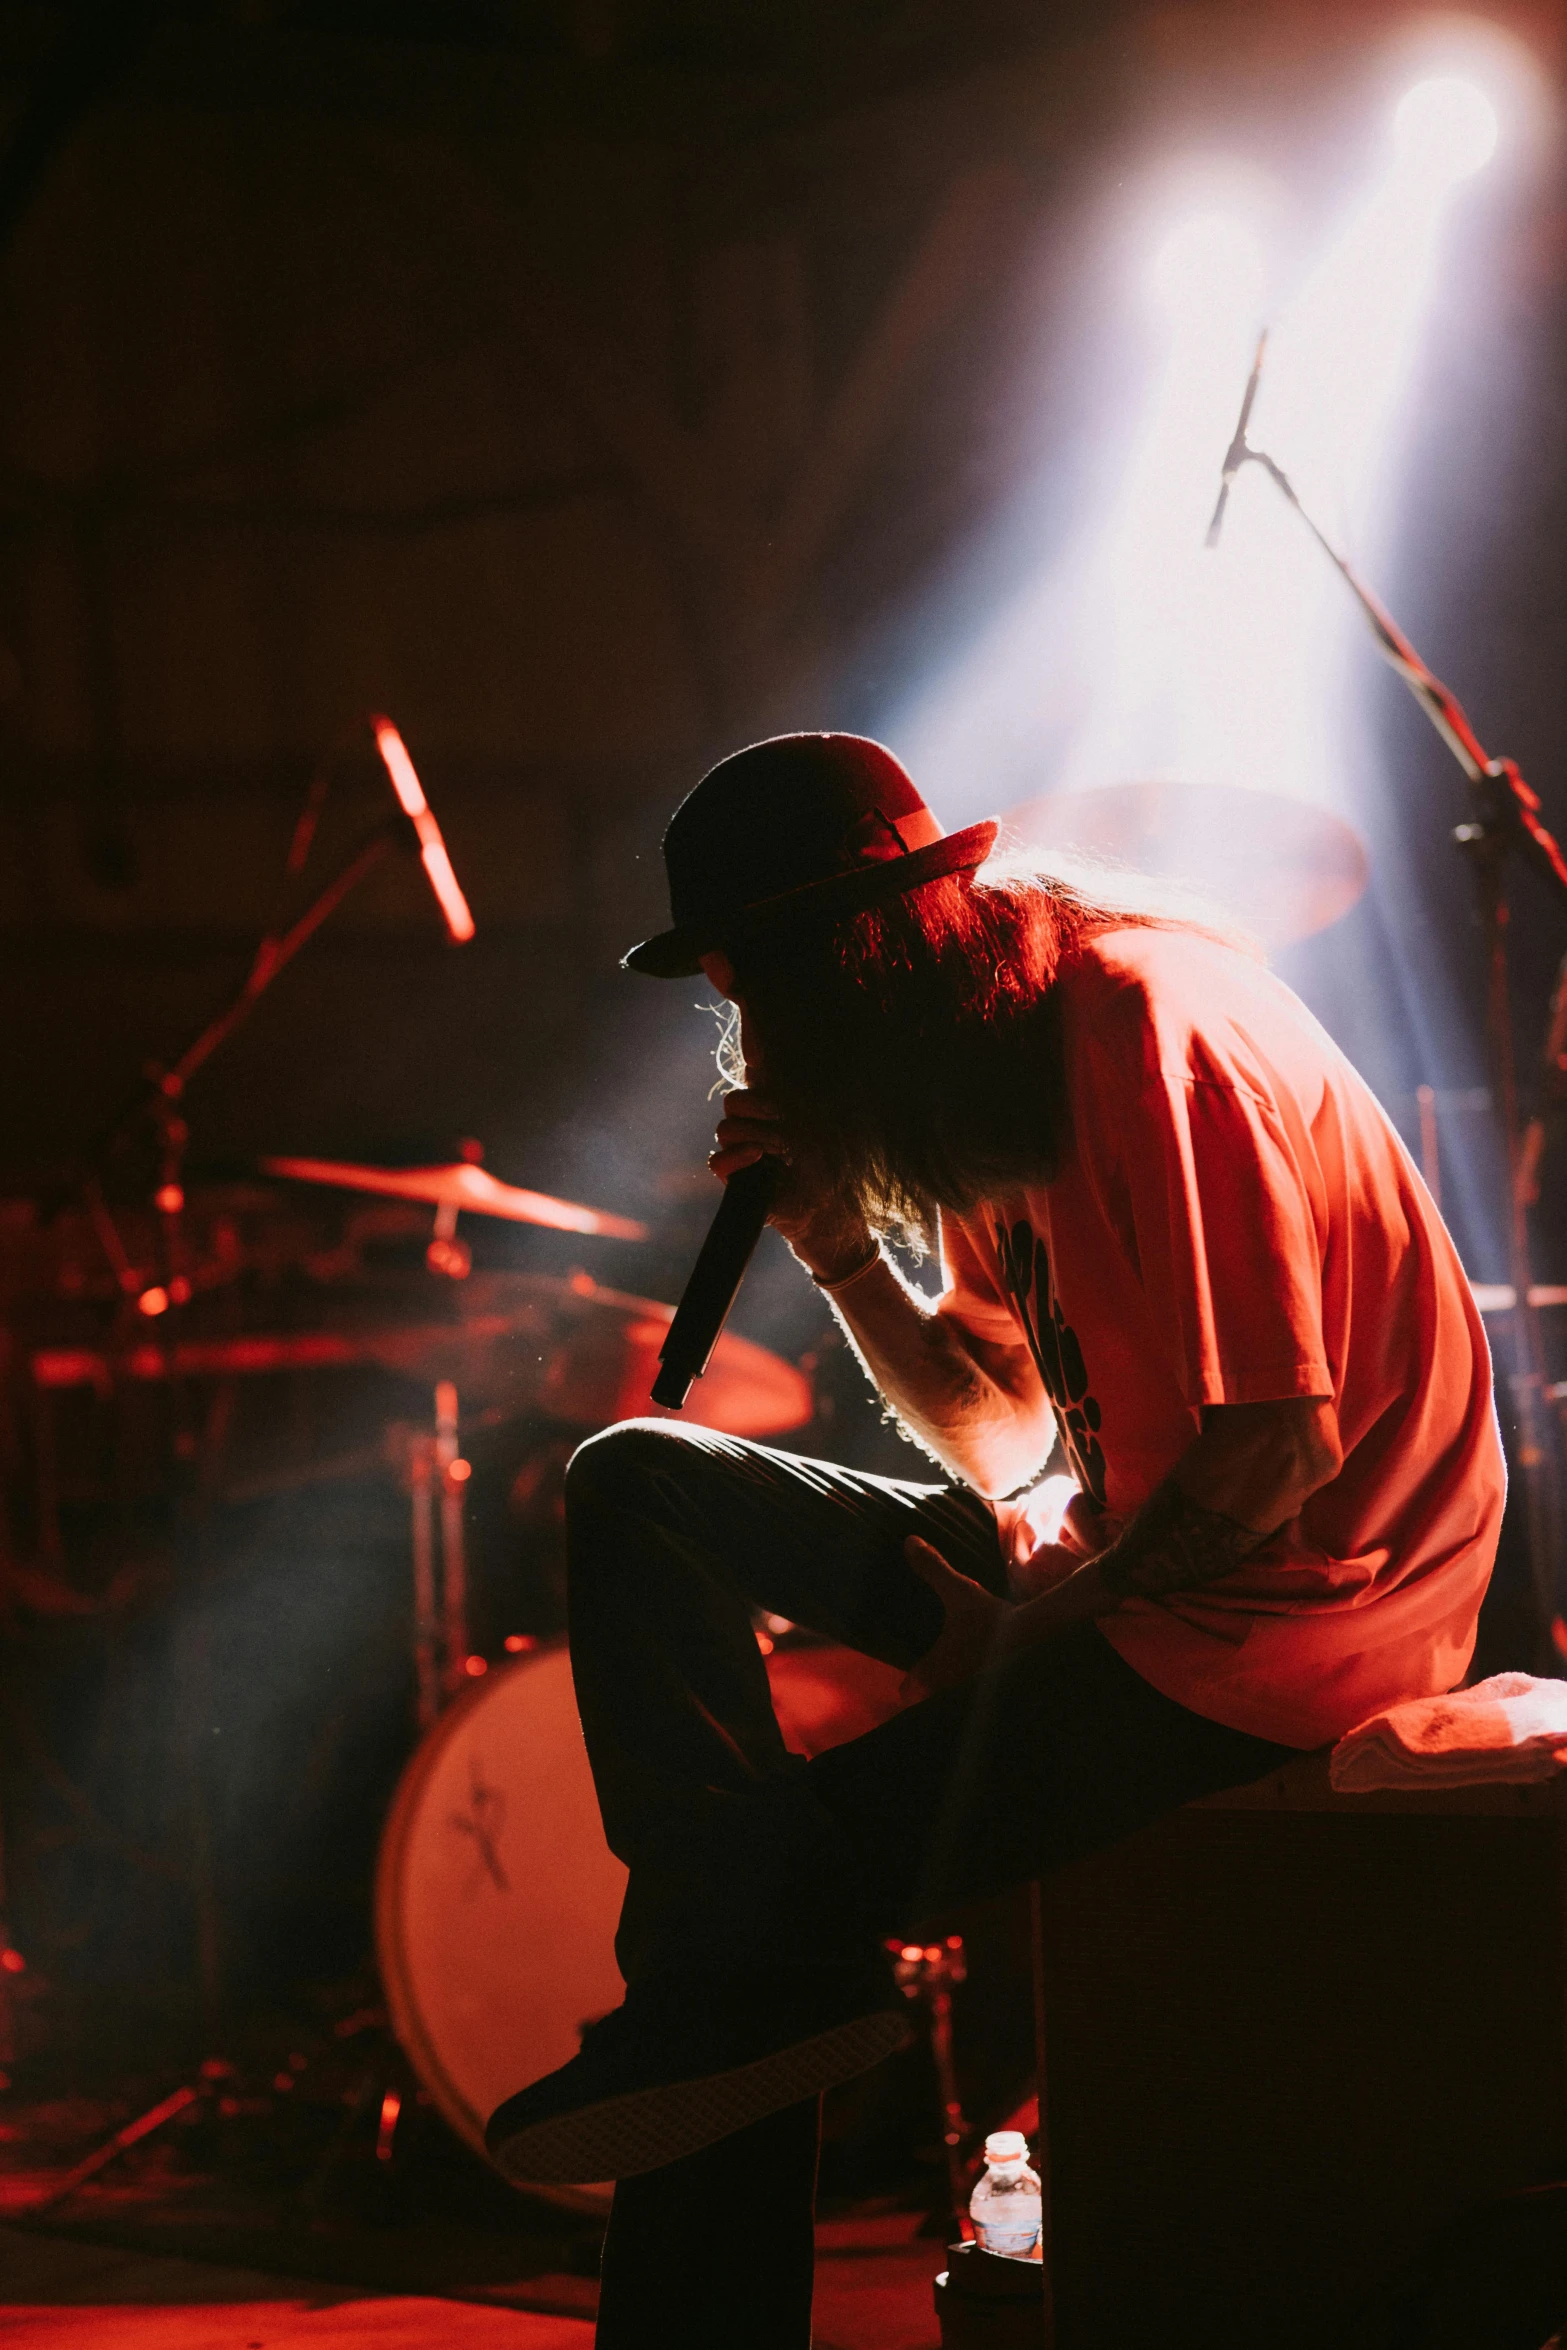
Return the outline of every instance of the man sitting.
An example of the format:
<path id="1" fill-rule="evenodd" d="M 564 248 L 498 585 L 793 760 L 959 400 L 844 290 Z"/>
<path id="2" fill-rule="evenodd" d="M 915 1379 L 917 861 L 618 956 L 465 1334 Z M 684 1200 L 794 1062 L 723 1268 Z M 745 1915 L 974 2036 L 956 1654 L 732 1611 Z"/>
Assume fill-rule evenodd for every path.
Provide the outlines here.
<path id="1" fill-rule="evenodd" d="M 806 2350 L 818 2093 L 880 2059 L 906 2035 L 879 1948 L 951 1904 L 1036 1877 L 1196 1796 L 1255 1777 L 1397 1699 L 1448 1690 L 1464 1675 L 1496 1543 L 1505 1484 L 1484 1334 L 1458 1259 L 1431 1199 L 1376 1101 L 1294 995 L 1233 942 L 993 854 L 994 823 L 946 835 L 889 752 L 852 735 L 764 742 L 719 764 L 681 806 L 665 839 L 674 926 L 626 958 L 656 976 L 706 975 L 736 1008 L 714 1170 L 725 1178 L 767 1153 L 785 1162 L 772 1219 L 834 1308 L 879 1390 L 943 1481 L 890 1481 L 655 1419 L 611 1429 L 578 1452 L 568 1478 L 571 1644 L 579 1707 L 608 1841 L 631 1871 L 617 1947 L 628 1995 L 566 2068 L 507 2100 L 490 2122 L 491 2152 L 515 2180 L 618 2180 L 604 2263 L 600 2342 Z M 907 1706 L 892 1721 L 808 1763 L 785 1751 L 751 1624 L 762 1608 L 904 1669 Z M 883 1240 L 933 1242 L 945 1281 L 934 1302 L 903 1279 Z M 1077 1486 L 1064 1525 L 1044 1524 L 1035 1488 L 1055 1447 Z"/>

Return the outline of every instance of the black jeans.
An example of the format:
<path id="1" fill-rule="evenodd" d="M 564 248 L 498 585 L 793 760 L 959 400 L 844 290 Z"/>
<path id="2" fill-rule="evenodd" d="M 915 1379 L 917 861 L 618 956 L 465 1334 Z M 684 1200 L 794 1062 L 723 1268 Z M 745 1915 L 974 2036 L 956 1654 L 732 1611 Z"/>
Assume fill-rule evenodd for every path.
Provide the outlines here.
<path id="1" fill-rule="evenodd" d="M 759 1607 L 899 1667 L 911 1666 L 939 1635 L 942 1606 L 901 1555 L 906 1536 L 919 1532 L 958 1569 L 999 1592 L 1005 1576 L 990 1505 L 963 1490 L 878 1478 L 697 1429 L 648 1420 L 613 1428 L 580 1448 L 566 1478 L 571 1652 L 581 1718 L 608 1839 L 631 1873 L 616 1951 L 628 1981 L 649 1973 L 849 1956 L 875 1935 L 907 1935 L 948 1907 L 1042 1875 L 1196 1796 L 1263 1775 L 1291 1751 L 1205 1720 L 1153 1691 L 1089 1623 L 907 1710 L 872 1732 L 805 1763 L 784 1749 L 751 1619 Z M 601 2349 L 806 2350 L 810 2337 L 815 2105 L 780 2113 L 697 2155 L 617 2187 L 605 2252 L 598 2338 Z"/>

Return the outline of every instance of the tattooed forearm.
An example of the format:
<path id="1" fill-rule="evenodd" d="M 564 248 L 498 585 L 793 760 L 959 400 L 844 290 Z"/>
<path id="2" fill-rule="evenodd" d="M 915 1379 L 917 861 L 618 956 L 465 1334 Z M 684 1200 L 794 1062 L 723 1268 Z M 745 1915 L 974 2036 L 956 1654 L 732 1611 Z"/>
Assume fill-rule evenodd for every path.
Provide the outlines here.
<path id="1" fill-rule="evenodd" d="M 1169 1594 L 1201 1588 L 1227 1575 L 1270 1537 L 1190 1499 L 1171 1478 L 1166 1479 L 1109 1550 L 1097 1562 L 1102 1585 L 1118 1597 L 1160 1598 Z"/>

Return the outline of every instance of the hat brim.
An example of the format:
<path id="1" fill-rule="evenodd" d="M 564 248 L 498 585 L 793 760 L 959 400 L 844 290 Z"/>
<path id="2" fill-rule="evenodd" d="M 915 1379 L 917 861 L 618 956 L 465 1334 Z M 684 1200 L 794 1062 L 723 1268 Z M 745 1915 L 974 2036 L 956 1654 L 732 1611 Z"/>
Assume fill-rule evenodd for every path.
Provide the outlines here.
<path id="1" fill-rule="evenodd" d="M 798 920 L 817 920 L 860 911 L 881 899 L 906 892 L 926 882 L 980 866 L 991 853 L 1000 827 L 996 820 L 984 820 L 903 855 L 872 863 L 760 900 L 728 914 L 672 927 L 633 947 L 622 959 L 622 968 L 662 978 L 693 976 L 701 970 L 701 957 L 755 932 L 790 927 Z"/>

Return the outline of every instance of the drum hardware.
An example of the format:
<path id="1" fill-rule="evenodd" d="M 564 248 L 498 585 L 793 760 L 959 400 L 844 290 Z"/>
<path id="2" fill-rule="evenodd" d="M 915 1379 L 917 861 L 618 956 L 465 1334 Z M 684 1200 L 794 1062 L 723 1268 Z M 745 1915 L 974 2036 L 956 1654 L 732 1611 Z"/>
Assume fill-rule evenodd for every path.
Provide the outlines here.
<path id="1" fill-rule="evenodd" d="M 376 2172 L 384 2176 L 396 2161 L 407 2133 L 410 2110 L 430 2103 L 427 2093 L 420 2089 L 404 2055 L 391 2034 L 387 2017 L 380 2007 L 358 2010 L 335 2024 L 334 2038 L 345 2047 L 359 2042 L 364 2062 L 342 2099 L 339 2123 L 321 2157 L 292 2199 L 297 2211 L 313 2223 L 319 2218 L 332 2182 L 352 2157 L 355 2139 L 374 2118 L 373 2161 Z M 299 2083 L 281 2072 L 274 2078 L 274 2091 L 287 2096 Z M 288 2061 L 304 2073 L 307 2061 L 295 2055 Z"/>
<path id="2" fill-rule="evenodd" d="M 426 1265 L 432 1274 L 456 1280 L 466 1279 L 472 1271 L 472 1250 L 457 1237 L 457 1220 L 459 1211 L 455 1203 L 443 1202 L 436 1207 L 432 1236 L 426 1248 Z"/>
<path id="3" fill-rule="evenodd" d="M 56 2209 L 125 2153 L 183 2115 L 205 2095 L 211 2095 L 213 2083 L 207 2078 L 213 2067 L 204 2064 L 199 2083 L 185 2083 L 119 2129 L 24 2206 L 28 2218 Z"/>
<path id="4" fill-rule="evenodd" d="M 951 2211 L 941 2219 L 944 2238 L 949 2221 L 955 2221 L 965 2241 L 973 2236 L 967 2208 L 972 2169 L 969 2156 L 976 2134 L 963 2112 L 953 2060 L 952 1989 L 967 1979 L 963 1937 L 951 1934 L 938 1944 L 903 1944 L 894 1937 L 884 1945 L 893 1962 L 894 1979 L 906 1997 L 919 2007 L 926 2023 L 941 2104 L 944 2156 Z"/>
<path id="5" fill-rule="evenodd" d="M 441 1678 L 437 1663 L 438 1616 L 431 1497 L 432 1441 L 422 1434 L 413 1440 L 409 1454 L 409 1489 L 412 1515 L 411 1534 L 414 1607 L 413 1629 L 416 1684 L 416 1717 L 421 1732 L 433 1723 L 440 1706 Z"/>
<path id="6" fill-rule="evenodd" d="M 561 1424 L 590 1430 L 639 1413 L 672 1309 L 660 1302 L 604 1288 L 580 1271 L 566 1277 L 534 1273 L 476 1274 L 446 1293 L 457 1309 L 448 1319 L 401 1323 L 373 1317 L 342 1300 L 336 1327 L 166 1339 L 148 1336 L 116 1349 L 102 1344 L 39 1345 L 29 1355 L 31 1384 L 37 1392 L 88 1386 L 107 1397 L 120 1381 L 147 1382 L 373 1368 L 431 1385 L 448 1377 L 465 1393 L 515 1411 L 537 1408 Z M 688 1421 L 762 1439 L 802 1427 L 813 1417 L 811 1386 L 805 1372 L 752 1341 L 725 1332 L 683 1415 Z"/>
<path id="7" fill-rule="evenodd" d="M 432 1726 L 442 1705 L 464 1686 L 476 1661 L 470 1654 L 463 1509 L 472 1465 L 460 1456 L 458 1437 L 458 1390 L 451 1380 L 435 1382 L 433 1432 L 409 1432 L 406 1471 L 411 1510 L 411 1552 L 413 1575 L 413 1630 L 417 1720 L 421 1735 Z"/>
<path id="8" fill-rule="evenodd" d="M 1551 998 L 1544 1046 L 1542 1105 L 1528 1123 L 1521 1140 L 1516 1178 L 1519 1200 L 1524 1207 L 1537 1204 L 1540 1194 L 1540 1171 L 1545 1152 L 1548 1123 L 1553 1113 L 1559 1113 L 1567 1096 L 1567 955 L 1559 963 Z"/>
<path id="9" fill-rule="evenodd" d="M 67 1200 L 0 1199 L 0 1313 L 39 1337 L 56 1334 L 42 1317 L 98 1306 L 107 1319 L 161 1279 L 161 1224 L 152 1203 L 107 1202 L 100 1184 L 88 1180 Z M 183 1212 L 191 1258 L 191 1298 L 227 1290 L 250 1278 L 269 1286 L 286 1277 L 325 1283 L 362 1274 L 362 1241 L 377 1230 L 377 1219 L 402 1219 L 404 1233 L 417 1227 L 419 1210 L 367 1203 L 346 1217 L 344 1238 L 325 1246 L 320 1216 L 306 1217 L 303 1202 L 285 1207 L 273 1185 L 211 1183 L 187 1193 Z"/>
<path id="10" fill-rule="evenodd" d="M 327 2145 L 288 2201 L 307 2220 L 318 2215 L 330 2184 L 352 2151 L 353 2139 L 373 2117 L 375 2164 L 389 2168 L 399 2153 L 411 2109 L 430 2104 L 390 2036 L 384 2010 L 370 2007 L 351 2014 L 333 2025 L 331 2039 L 338 2049 L 357 2058 L 347 2086 L 340 2093 L 333 2084 L 334 2050 L 330 2044 L 309 2057 L 295 2048 L 276 2063 L 270 2077 L 246 2077 L 225 2058 L 206 2058 L 192 2077 L 119 2128 L 19 2208 L 28 2219 L 54 2212 L 123 2156 L 171 2126 L 203 2122 L 209 2125 L 274 2117 L 285 2105 L 297 2103 L 312 2074 L 323 2070 L 329 2077 L 317 2087 L 341 2113 Z"/>

